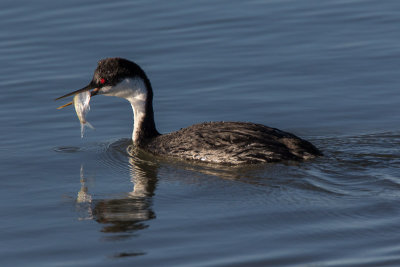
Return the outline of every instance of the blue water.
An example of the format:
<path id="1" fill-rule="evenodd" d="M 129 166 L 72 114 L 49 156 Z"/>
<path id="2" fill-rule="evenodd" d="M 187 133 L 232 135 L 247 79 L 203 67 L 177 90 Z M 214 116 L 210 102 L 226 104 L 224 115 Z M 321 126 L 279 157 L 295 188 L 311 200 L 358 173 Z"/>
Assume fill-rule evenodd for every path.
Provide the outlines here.
<path id="1" fill-rule="evenodd" d="M 144 1 L 1 1 L 0 6 L 0 56 L 2 65 L 0 75 L 0 159 L 1 187 L 0 262 L 1 266 L 275 266 L 400 266 L 400 152 L 399 95 L 400 74 L 400 1 L 294 1 Z M 127 58 L 141 65 L 153 84 L 155 116 L 158 130 L 165 133 L 203 121 L 251 121 L 290 131 L 312 142 L 324 152 L 325 157 L 297 164 L 289 163 L 236 167 L 207 166 L 157 158 L 142 153 L 128 154 L 132 127 L 132 113 L 129 103 L 120 99 L 100 96 L 93 99 L 88 119 L 97 129 L 80 138 L 80 126 L 73 109 L 55 110 L 62 103 L 54 102 L 54 98 L 82 87 L 91 79 L 98 60 L 116 56 Z"/>

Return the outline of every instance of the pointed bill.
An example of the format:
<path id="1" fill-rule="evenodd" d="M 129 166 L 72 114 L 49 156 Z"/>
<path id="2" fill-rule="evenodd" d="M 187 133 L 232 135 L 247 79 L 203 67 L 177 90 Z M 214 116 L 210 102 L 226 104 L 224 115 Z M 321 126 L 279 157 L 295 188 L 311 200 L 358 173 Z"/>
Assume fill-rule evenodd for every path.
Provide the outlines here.
<path id="1" fill-rule="evenodd" d="M 88 91 L 92 89 L 94 89 L 95 90 L 91 91 L 90 96 L 93 96 L 97 94 L 99 90 L 93 83 L 92 81 L 90 84 L 82 88 L 64 95 L 55 99 L 55 101 L 74 95 L 76 95 L 83 92 Z M 72 101 L 58 107 L 57 109 L 61 109 L 65 107 L 69 106 L 73 104 L 73 101 Z"/>
<path id="2" fill-rule="evenodd" d="M 59 97 L 54 100 L 59 100 L 66 97 L 78 94 L 78 93 L 82 93 L 82 92 L 90 90 L 96 88 L 96 87 L 91 81 L 91 83 L 84 87 L 80 89 L 69 93 Z"/>

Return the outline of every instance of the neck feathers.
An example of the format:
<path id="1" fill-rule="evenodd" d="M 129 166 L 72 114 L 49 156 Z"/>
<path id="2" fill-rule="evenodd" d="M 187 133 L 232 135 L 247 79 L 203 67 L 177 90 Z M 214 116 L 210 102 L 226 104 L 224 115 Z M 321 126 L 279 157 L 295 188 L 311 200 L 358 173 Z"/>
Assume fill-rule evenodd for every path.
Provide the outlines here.
<path id="1" fill-rule="evenodd" d="M 120 88 L 120 92 L 124 94 L 123 97 L 127 99 L 131 104 L 133 110 L 134 118 L 134 127 L 132 137 L 134 144 L 140 147 L 145 145 L 149 139 L 153 138 L 160 135 L 156 129 L 155 125 L 153 108 L 152 104 L 153 94 L 150 82 L 147 78 L 144 80 L 140 78 L 128 78 L 123 81 L 118 85 Z"/>

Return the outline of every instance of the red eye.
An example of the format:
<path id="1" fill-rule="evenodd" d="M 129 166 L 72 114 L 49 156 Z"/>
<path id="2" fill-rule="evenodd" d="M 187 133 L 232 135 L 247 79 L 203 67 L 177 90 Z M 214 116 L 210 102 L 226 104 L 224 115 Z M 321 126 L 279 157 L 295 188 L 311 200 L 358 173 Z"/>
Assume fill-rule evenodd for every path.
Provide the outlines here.
<path id="1" fill-rule="evenodd" d="M 105 79 L 103 78 L 101 78 L 100 81 L 101 84 L 104 84 L 105 83 Z"/>

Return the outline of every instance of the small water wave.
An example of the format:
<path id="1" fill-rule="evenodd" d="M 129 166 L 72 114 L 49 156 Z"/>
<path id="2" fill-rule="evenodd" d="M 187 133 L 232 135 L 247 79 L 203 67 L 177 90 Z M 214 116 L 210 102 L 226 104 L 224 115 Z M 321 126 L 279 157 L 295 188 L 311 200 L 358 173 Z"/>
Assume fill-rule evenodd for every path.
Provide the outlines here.
<path id="1" fill-rule="evenodd" d="M 81 147 L 69 146 L 59 146 L 61 147 L 57 147 L 53 149 L 55 152 L 64 153 L 76 153 L 82 151 L 82 148 Z"/>
<path id="2" fill-rule="evenodd" d="M 400 189 L 400 179 L 396 178 L 395 174 L 400 168 L 400 152 L 398 148 L 400 143 L 400 134 L 389 132 L 355 136 L 334 137 L 318 140 L 319 144 L 323 149 L 326 155 L 305 171 L 313 177 L 311 180 L 313 183 L 319 180 L 324 182 L 319 185 L 349 196 L 361 196 L 374 194 L 387 194 L 389 190 L 393 193 Z"/>

